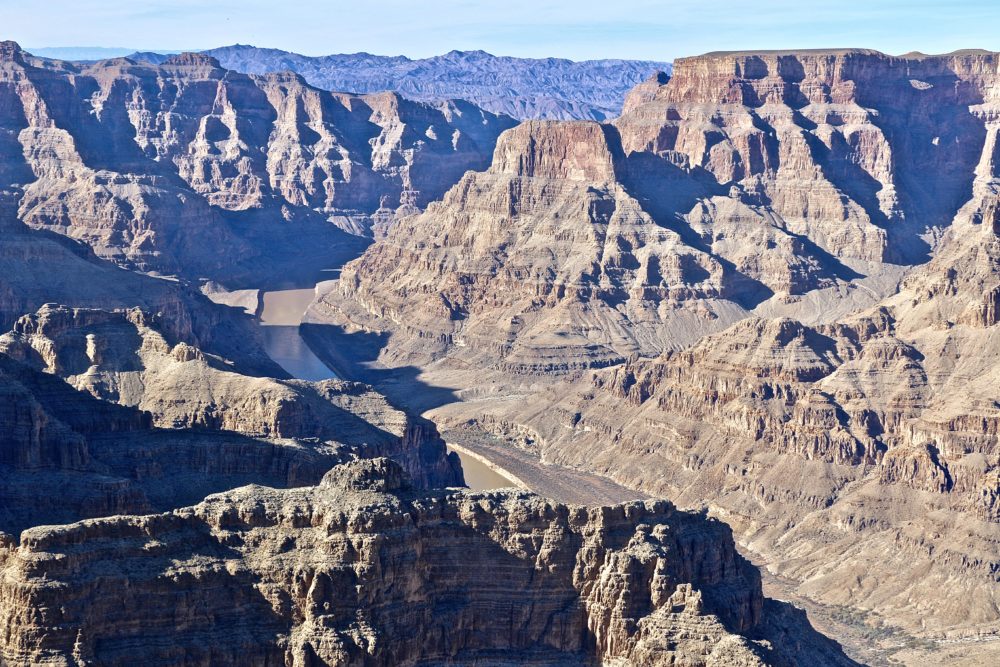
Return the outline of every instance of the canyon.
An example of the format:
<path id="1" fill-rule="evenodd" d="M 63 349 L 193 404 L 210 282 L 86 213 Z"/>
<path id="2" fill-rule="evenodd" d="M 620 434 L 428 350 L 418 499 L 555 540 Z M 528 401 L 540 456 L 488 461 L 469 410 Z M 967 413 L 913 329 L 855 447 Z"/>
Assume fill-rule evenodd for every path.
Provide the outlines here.
<path id="1" fill-rule="evenodd" d="M 796 597 L 880 631 L 887 649 L 904 639 L 970 642 L 988 653 L 1000 625 L 996 610 L 998 407 L 995 291 L 1000 287 L 997 145 L 1000 57 L 990 52 L 894 56 L 863 50 L 718 53 L 676 60 L 671 79 L 652 78 L 629 94 L 622 116 L 609 124 L 527 122 L 501 135 L 489 170 L 471 173 L 422 213 L 403 219 L 326 287 L 307 315 L 304 333 L 319 356 L 338 372 L 371 382 L 391 399 L 466 437 L 469 450 L 610 478 L 623 487 L 708 511 L 731 525 L 741 546 Z"/>
<path id="2" fill-rule="evenodd" d="M 0 665 L 302 665 L 705 665 L 989 664 L 999 656 L 1000 448 L 1000 54 L 979 51 L 892 56 L 869 50 L 718 52 L 678 60 L 621 95 L 614 86 L 636 78 L 636 64 L 605 63 L 611 83 L 582 70 L 567 76 L 619 97 L 593 107 L 439 99 L 496 64 L 486 53 L 452 53 L 435 63 L 459 73 L 431 88 L 382 92 L 274 69 L 268 59 L 316 68 L 336 65 L 247 48 L 76 63 L 39 58 L 5 41 L 0 44 L 0 629 Z M 370 58 L 356 80 L 406 79 L 389 64 Z"/>
<path id="3" fill-rule="evenodd" d="M 484 167 L 497 135 L 516 122 L 461 101 L 421 104 L 390 93 L 356 96 L 318 90 L 293 73 L 250 76 L 223 69 L 213 57 L 197 54 L 177 55 L 156 66 L 121 58 L 88 65 L 34 58 L 9 41 L 0 45 L 0 127 L 2 131 L 0 189 L 7 192 L 23 224 L 87 242 L 99 256 L 143 272 L 216 282 L 233 289 L 308 277 L 358 254 L 376 228 L 439 197 L 467 169 Z"/>

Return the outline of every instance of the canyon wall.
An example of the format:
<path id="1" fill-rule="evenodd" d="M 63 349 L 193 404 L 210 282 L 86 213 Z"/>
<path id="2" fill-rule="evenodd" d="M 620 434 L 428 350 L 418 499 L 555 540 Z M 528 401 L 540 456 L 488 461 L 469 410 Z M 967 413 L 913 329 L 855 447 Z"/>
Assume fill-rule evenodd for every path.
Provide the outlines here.
<path id="1" fill-rule="evenodd" d="M 998 455 L 997 332 L 1000 57 L 989 51 L 895 57 L 871 51 L 719 53 L 677 60 L 671 80 L 653 79 L 637 88 L 614 124 L 528 123 L 502 134 L 489 171 L 467 175 L 437 204 L 401 222 L 330 284 L 310 310 L 308 334 L 324 358 L 446 426 L 482 427 L 547 463 L 587 470 L 689 507 L 706 507 L 733 525 L 740 542 L 808 598 L 867 617 L 871 624 L 931 637 L 977 637 L 996 632 Z M 412 380 L 439 390 L 429 402 L 393 388 Z"/>
<path id="2" fill-rule="evenodd" d="M 468 169 L 485 167 L 498 133 L 515 123 L 512 119 L 485 112 L 467 102 L 416 103 L 389 92 L 360 96 L 320 91 L 291 73 L 250 76 L 222 69 L 216 59 L 200 54 L 180 54 L 157 66 L 121 58 L 84 65 L 35 58 L 6 41 L 0 54 L 1 188 L 17 201 L 19 218 L 31 227 L 54 231 L 89 243 L 99 255 L 141 270 L 235 283 L 288 276 L 293 259 L 316 272 L 356 255 L 366 243 L 354 235 L 371 235 L 373 227 L 436 199 Z"/>
<path id="3" fill-rule="evenodd" d="M 852 664 L 834 648 L 806 631 L 787 645 L 768 640 L 758 573 L 736 553 L 725 526 L 678 510 L 664 501 L 592 509 L 556 504 L 528 494 L 509 491 L 476 494 L 451 491 L 416 493 L 407 486 L 402 469 L 383 458 L 334 467 L 316 487 L 284 491 L 248 486 L 166 514 L 98 519 L 65 526 L 33 528 L 0 548 L 0 613 L 3 617 L 0 654 L 9 665 L 133 664 L 137 657 L 152 664 L 424 665 L 441 664 L 597 665 L 752 665 L 775 664 Z M 796 643 L 815 641 L 810 650 L 797 650 Z"/>

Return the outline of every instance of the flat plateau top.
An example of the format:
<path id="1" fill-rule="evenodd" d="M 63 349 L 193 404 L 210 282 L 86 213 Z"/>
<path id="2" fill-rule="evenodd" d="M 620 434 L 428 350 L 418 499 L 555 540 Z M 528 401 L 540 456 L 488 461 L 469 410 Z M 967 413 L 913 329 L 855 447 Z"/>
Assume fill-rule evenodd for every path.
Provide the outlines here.
<path id="1" fill-rule="evenodd" d="M 797 49 L 775 50 L 716 51 L 706 53 L 694 58 L 710 58 L 744 56 L 795 56 L 799 55 L 814 56 L 859 54 L 866 55 L 887 55 L 877 50 L 860 48 L 832 48 L 828 49 Z M 915 51 L 893 57 L 909 59 L 917 59 L 971 55 L 991 55 L 997 52 L 981 49 L 964 49 L 944 54 L 926 54 Z"/>

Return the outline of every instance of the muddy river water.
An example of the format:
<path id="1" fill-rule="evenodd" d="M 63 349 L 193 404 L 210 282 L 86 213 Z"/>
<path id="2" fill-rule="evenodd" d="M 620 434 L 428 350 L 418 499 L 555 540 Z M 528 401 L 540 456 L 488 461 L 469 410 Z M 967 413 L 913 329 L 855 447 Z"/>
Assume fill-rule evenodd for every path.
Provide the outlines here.
<path id="1" fill-rule="evenodd" d="M 320 381 L 337 377 L 312 351 L 299 334 L 299 325 L 306 310 L 314 297 L 314 289 L 309 288 L 264 292 L 261 320 L 266 352 L 293 377 L 309 381 Z M 474 458 L 459 453 L 467 483 L 472 490 L 481 490 L 513 486 L 512 482 Z"/>

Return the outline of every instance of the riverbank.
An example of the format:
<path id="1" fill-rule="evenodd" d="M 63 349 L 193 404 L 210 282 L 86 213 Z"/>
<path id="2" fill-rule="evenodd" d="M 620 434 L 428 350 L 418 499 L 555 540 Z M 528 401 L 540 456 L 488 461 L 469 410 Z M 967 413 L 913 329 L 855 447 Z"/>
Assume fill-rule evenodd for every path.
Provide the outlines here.
<path id="1" fill-rule="evenodd" d="M 498 465 L 489 459 L 470 449 L 458 444 L 447 442 L 448 451 L 453 451 L 460 457 L 466 481 L 470 488 L 477 490 L 494 488 L 515 487 L 530 491 L 528 484 L 518 478 L 514 474 Z"/>
<path id="2" fill-rule="evenodd" d="M 511 480 L 518 486 L 548 498 L 561 502 L 574 504 L 601 505 L 615 504 L 632 500 L 649 498 L 649 495 L 622 486 L 605 477 L 556 465 L 547 465 L 530 452 L 524 451 L 497 437 L 474 426 L 470 425 L 444 431 L 442 435 L 450 447 L 462 456 L 463 467 L 467 459 L 478 461 Z"/>
<path id="3" fill-rule="evenodd" d="M 300 334 L 299 326 L 306 311 L 315 296 L 315 288 L 301 288 L 263 292 L 260 296 L 259 317 L 266 351 L 271 358 L 295 378 L 310 381 L 320 381 L 337 378 L 336 374 L 314 354 Z M 469 488 L 475 491 L 517 486 L 528 489 L 528 486 L 485 458 L 459 445 L 449 446 L 460 457 L 466 482 Z"/>

